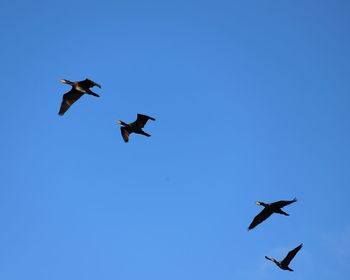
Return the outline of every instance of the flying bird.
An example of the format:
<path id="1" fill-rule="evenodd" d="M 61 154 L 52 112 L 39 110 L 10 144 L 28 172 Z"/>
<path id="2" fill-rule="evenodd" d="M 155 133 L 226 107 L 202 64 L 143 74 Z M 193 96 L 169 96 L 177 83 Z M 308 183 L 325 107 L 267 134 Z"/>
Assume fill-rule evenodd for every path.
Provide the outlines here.
<path id="1" fill-rule="evenodd" d="M 142 128 L 144 127 L 148 120 L 152 120 L 155 121 L 155 119 L 149 116 L 141 114 L 137 114 L 137 120 L 133 122 L 128 124 L 120 120 L 117 121 L 117 123 L 121 124 L 121 134 L 123 138 L 124 141 L 127 142 L 129 141 L 129 135 L 132 133 L 141 134 L 145 136 L 150 137 L 151 135 L 143 131 Z"/>
<path id="2" fill-rule="evenodd" d="M 256 204 L 264 207 L 264 209 L 255 217 L 251 223 L 248 228 L 248 230 L 250 230 L 257 226 L 257 225 L 261 223 L 269 217 L 274 213 L 276 213 L 284 215 L 289 216 L 289 214 L 280 209 L 288 205 L 297 201 L 296 197 L 292 200 L 283 200 L 272 203 L 267 204 L 263 202 L 256 202 Z"/>
<path id="3" fill-rule="evenodd" d="M 87 94 L 92 95 L 96 97 L 100 97 L 99 95 L 91 91 L 90 88 L 96 86 L 100 88 L 101 88 L 101 86 L 93 81 L 89 79 L 86 79 L 82 81 L 74 82 L 65 79 L 61 79 L 60 82 L 67 84 L 72 86 L 71 90 L 63 95 L 63 97 L 59 112 L 58 114 L 62 116 L 63 116 L 65 112 L 69 109 L 71 105 L 75 103 L 82 95 Z"/>
<path id="4" fill-rule="evenodd" d="M 303 244 L 301 244 L 294 249 L 289 252 L 285 258 L 281 261 L 277 261 L 276 259 L 265 256 L 265 258 L 273 262 L 279 267 L 284 270 L 294 271 L 292 270 L 294 269 L 289 268 L 289 265 L 292 260 L 298 252 L 303 246 Z"/>

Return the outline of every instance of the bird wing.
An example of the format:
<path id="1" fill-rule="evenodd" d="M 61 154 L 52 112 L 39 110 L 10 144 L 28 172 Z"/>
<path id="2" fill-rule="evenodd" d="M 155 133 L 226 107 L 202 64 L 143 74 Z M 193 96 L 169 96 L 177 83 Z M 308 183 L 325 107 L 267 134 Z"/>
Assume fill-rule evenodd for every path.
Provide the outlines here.
<path id="1" fill-rule="evenodd" d="M 149 119 L 155 121 L 155 119 L 146 115 L 141 114 L 137 114 L 137 118 L 136 121 L 132 124 L 139 126 L 137 127 L 143 128 Z"/>
<path id="2" fill-rule="evenodd" d="M 297 201 L 297 199 L 295 198 L 292 200 L 283 200 L 272 203 L 271 202 L 271 207 L 274 208 L 282 208 Z"/>
<path id="3" fill-rule="evenodd" d="M 295 256 L 300 249 L 302 248 L 303 244 L 301 244 L 294 249 L 289 252 L 285 258 L 281 261 L 281 265 L 284 266 L 288 266 L 291 261 Z"/>
<path id="4" fill-rule="evenodd" d="M 58 114 L 62 116 L 63 116 L 65 112 L 69 109 L 71 105 L 75 103 L 84 93 L 76 91 L 77 90 L 72 89 L 72 90 L 63 95 L 63 98 L 61 104 L 60 109 Z"/>
<path id="5" fill-rule="evenodd" d="M 272 212 L 267 208 L 265 208 L 256 216 L 255 217 L 251 223 L 248 228 L 249 231 L 265 220 L 270 216 L 271 216 Z"/>
<path id="6" fill-rule="evenodd" d="M 129 136 L 131 132 L 125 127 L 121 127 L 120 130 L 121 128 L 121 134 L 123 138 L 123 140 L 127 143 L 129 140 Z"/>
<path id="7" fill-rule="evenodd" d="M 79 85 L 84 88 L 90 88 L 96 86 L 100 88 L 101 88 L 101 86 L 93 81 L 89 79 L 84 79 L 86 80 L 80 81 L 78 83 Z"/>

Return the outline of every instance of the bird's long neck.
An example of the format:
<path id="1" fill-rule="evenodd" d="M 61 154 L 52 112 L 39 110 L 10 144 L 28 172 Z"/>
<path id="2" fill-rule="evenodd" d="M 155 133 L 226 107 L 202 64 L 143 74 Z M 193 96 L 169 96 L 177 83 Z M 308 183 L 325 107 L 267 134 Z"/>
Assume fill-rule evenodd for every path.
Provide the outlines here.
<path id="1" fill-rule="evenodd" d="M 121 125 L 126 126 L 128 125 L 124 122 L 120 120 L 118 121 Z"/>
<path id="2" fill-rule="evenodd" d="M 277 260 L 275 259 L 274 258 L 265 256 L 265 258 L 273 262 L 279 266 L 279 262 L 275 261 Z"/>

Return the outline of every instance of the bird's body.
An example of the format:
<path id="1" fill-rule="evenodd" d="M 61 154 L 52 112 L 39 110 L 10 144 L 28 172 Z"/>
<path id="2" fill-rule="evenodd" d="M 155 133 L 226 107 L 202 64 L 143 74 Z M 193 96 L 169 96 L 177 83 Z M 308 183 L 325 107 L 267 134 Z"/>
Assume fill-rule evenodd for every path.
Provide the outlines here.
<path id="1" fill-rule="evenodd" d="M 265 258 L 273 262 L 279 267 L 284 270 L 293 271 L 293 269 L 289 268 L 289 265 L 291 261 L 302 247 L 304 245 L 302 244 L 301 244 L 289 252 L 285 258 L 281 261 L 277 261 L 276 259 L 265 256 Z"/>
<path id="2" fill-rule="evenodd" d="M 137 115 L 137 119 L 133 122 L 128 124 L 122 121 L 117 121 L 118 123 L 122 125 L 120 129 L 121 129 L 121 133 L 124 141 L 127 142 L 129 141 L 129 136 L 131 133 L 140 134 L 148 137 L 152 136 L 141 129 L 144 127 L 148 120 L 152 120 L 155 121 L 155 119 L 146 115 L 138 114 Z"/>
<path id="3" fill-rule="evenodd" d="M 63 97 L 59 112 L 58 114 L 62 116 L 70 107 L 73 104 L 83 95 L 86 94 L 92 95 L 96 97 L 99 97 L 99 95 L 91 91 L 90 88 L 96 86 L 100 88 L 102 87 L 98 84 L 92 81 L 93 80 L 86 79 L 82 81 L 74 82 L 64 79 L 61 80 L 61 82 L 72 86 L 71 90 L 63 95 Z"/>
<path id="4" fill-rule="evenodd" d="M 297 201 L 296 197 L 292 200 L 288 200 L 290 201 L 283 200 L 268 204 L 263 202 L 256 202 L 256 204 L 264 207 L 264 209 L 255 217 L 250 225 L 249 224 L 248 230 L 252 229 L 265 220 L 269 217 L 274 213 L 276 213 L 284 215 L 289 216 L 289 214 L 283 211 L 281 208 Z"/>

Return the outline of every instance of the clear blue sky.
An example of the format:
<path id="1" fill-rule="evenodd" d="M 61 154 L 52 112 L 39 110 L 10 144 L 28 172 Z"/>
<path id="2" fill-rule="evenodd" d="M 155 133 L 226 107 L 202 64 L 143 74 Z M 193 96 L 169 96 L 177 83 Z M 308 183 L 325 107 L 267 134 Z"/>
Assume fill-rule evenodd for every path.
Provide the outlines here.
<path id="1" fill-rule="evenodd" d="M 0 279 L 7 280 L 120 280 L 193 280 L 310 279 L 347 279 L 350 260 L 349 178 L 350 166 L 350 98 L 349 93 L 350 1 L 233 0 L 189 1 L 30 1 L 2 0 L 0 4 L 0 67 L 2 100 L 1 121 L 0 256 Z M 75 81 L 90 78 L 103 86 L 95 91 L 102 97 L 83 96 L 62 118 L 57 115 L 62 96 L 70 88 L 58 81 L 63 78 Z M 248 233 L 248 225 L 261 208 L 254 204 L 258 200 L 267 202 L 296 197 L 300 200 L 286 209 L 291 217 L 275 216 Z M 130 144 L 123 143 L 115 120 L 133 121 L 138 112 L 157 118 L 144 128 L 152 137 L 132 135 Z M 263 258 L 267 255 L 282 259 L 289 250 L 303 242 L 304 246 L 292 263 L 293 273 L 283 271 Z"/>

